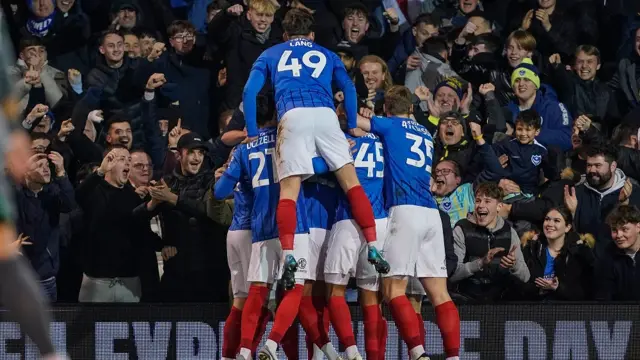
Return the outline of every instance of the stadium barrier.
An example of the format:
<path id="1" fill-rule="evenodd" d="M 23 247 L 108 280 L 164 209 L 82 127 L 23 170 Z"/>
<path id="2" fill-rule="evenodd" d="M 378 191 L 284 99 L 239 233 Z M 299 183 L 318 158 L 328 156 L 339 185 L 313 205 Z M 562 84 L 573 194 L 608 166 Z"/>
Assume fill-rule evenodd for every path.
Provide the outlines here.
<path id="1" fill-rule="evenodd" d="M 636 304 L 498 304 L 494 305 L 459 305 L 462 322 L 461 331 L 461 359 L 640 359 L 640 306 Z M 53 311 L 52 333 L 57 348 L 68 352 L 73 360 L 97 359 L 103 360 L 137 359 L 144 360 L 175 359 L 181 360 L 220 359 L 221 337 L 228 306 L 221 304 L 197 304 L 191 305 L 142 305 L 56 306 Z M 0 325 L 0 360 L 37 359 L 37 350 L 30 340 L 25 341 L 16 322 L 2 321 Z M 426 349 L 433 359 L 444 359 L 442 343 L 430 308 L 425 307 L 424 314 L 426 329 Z M 390 320 L 386 359 L 407 359 L 407 350 L 399 337 L 394 324 Z M 358 307 L 351 307 L 358 346 L 364 352 L 362 315 Z M 300 359 L 307 359 L 303 330 L 300 331 Z M 337 345 L 337 339 L 332 330 L 332 341 Z M 384 313 L 390 319 L 389 312 Z"/>

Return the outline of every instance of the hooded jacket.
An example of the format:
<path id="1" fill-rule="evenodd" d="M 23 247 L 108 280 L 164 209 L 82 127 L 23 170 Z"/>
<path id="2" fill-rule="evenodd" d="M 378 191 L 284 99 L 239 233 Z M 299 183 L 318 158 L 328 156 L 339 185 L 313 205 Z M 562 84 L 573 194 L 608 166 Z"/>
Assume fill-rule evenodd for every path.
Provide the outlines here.
<path id="1" fill-rule="evenodd" d="M 531 109 L 535 110 L 541 117 L 541 128 L 540 135 L 536 138 L 544 147 L 556 146 L 566 151 L 571 149 L 571 135 L 573 119 L 564 104 L 558 102 L 556 93 L 546 86 L 542 86 L 536 93 L 536 99 Z M 511 116 L 507 116 L 507 120 L 513 125 L 517 117 L 521 110 L 516 99 L 508 104 L 507 108 Z"/>
<path id="2" fill-rule="evenodd" d="M 580 233 L 590 233 L 594 235 L 596 239 L 595 252 L 597 256 L 602 255 L 606 247 L 611 241 L 610 228 L 606 225 L 605 220 L 609 213 L 618 205 L 620 192 L 627 178 L 622 170 L 617 169 L 613 175 L 614 179 L 613 184 L 610 188 L 602 190 L 597 189 L 593 187 L 586 182 L 576 187 L 575 191 L 578 202 L 578 206 L 574 218 L 575 230 Z"/>

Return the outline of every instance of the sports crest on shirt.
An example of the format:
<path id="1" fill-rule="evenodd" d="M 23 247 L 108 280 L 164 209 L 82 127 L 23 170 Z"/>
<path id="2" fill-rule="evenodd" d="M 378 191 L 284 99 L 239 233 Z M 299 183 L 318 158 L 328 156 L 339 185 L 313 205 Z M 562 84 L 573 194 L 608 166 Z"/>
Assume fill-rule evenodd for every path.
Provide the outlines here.
<path id="1" fill-rule="evenodd" d="M 542 159 L 542 155 L 532 155 L 531 157 L 531 161 L 534 166 L 536 166 L 540 165 Z"/>

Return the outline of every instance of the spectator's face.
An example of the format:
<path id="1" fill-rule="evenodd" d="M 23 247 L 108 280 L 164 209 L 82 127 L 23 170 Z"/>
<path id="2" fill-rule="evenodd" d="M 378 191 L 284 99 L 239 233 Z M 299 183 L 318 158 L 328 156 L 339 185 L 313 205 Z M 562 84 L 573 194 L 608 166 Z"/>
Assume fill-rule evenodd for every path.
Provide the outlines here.
<path id="1" fill-rule="evenodd" d="M 117 186 L 122 186 L 127 183 L 129 177 L 131 162 L 131 156 L 128 150 L 122 149 L 118 149 L 115 157 L 116 159 L 116 164 L 111 171 L 110 176 L 115 182 Z"/>
<path id="2" fill-rule="evenodd" d="M 481 53 L 485 53 L 489 52 L 485 44 L 476 44 L 478 45 L 474 45 L 469 49 L 468 53 L 468 57 L 471 58 Z"/>
<path id="3" fill-rule="evenodd" d="M 531 58 L 532 52 L 524 49 L 512 38 L 507 45 L 506 52 L 506 56 L 509 64 L 512 68 L 516 68 L 521 63 L 524 58 Z"/>
<path id="4" fill-rule="evenodd" d="M 458 109 L 459 104 L 460 100 L 456 92 L 452 89 L 448 87 L 444 86 L 440 87 L 435 95 L 435 100 L 440 106 L 442 112 L 446 112 Z"/>
<path id="5" fill-rule="evenodd" d="M 596 77 L 596 73 L 600 68 L 600 64 L 597 56 L 593 55 L 587 55 L 582 51 L 578 53 L 575 61 L 574 70 L 579 77 L 583 80 L 588 81 L 592 80 Z"/>
<path id="6" fill-rule="evenodd" d="M 45 115 L 38 124 L 34 127 L 32 131 L 34 132 L 43 133 L 47 133 L 50 131 L 51 127 L 51 118 L 47 115 Z"/>
<path id="7" fill-rule="evenodd" d="M 412 32 L 415 38 L 416 42 L 418 48 L 422 47 L 425 41 L 430 38 L 438 35 L 439 29 L 431 24 L 420 23 L 412 28 Z"/>
<path id="8" fill-rule="evenodd" d="M 617 247 L 622 250 L 632 249 L 639 240 L 638 239 L 640 231 L 640 224 L 628 223 L 623 225 L 619 226 L 612 230 L 612 237 Z"/>
<path id="9" fill-rule="evenodd" d="M 85 127 L 83 133 L 85 136 L 93 142 L 95 142 L 95 141 L 97 134 L 96 128 L 91 120 L 87 119 L 85 125 Z"/>
<path id="10" fill-rule="evenodd" d="M 116 34 L 110 34 L 105 37 L 103 44 L 100 46 L 99 50 L 102 55 L 104 55 L 108 63 L 115 64 L 121 62 L 124 56 L 124 39 L 120 36 Z"/>
<path id="11" fill-rule="evenodd" d="M 45 153 L 47 149 L 50 145 L 50 141 L 47 139 L 34 139 L 36 140 L 32 140 L 31 146 L 31 150 L 35 153 Z"/>
<path id="12" fill-rule="evenodd" d="M 39 184 L 48 184 L 51 180 L 51 171 L 49 167 L 49 163 L 48 159 L 44 158 L 37 161 L 31 171 L 28 172 L 27 177 L 28 181 Z"/>
<path id="13" fill-rule="evenodd" d="M 196 175 L 199 171 L 202 165 L 204 157 L 204 153 L 202 149 L 194 149 L 190 150 L 184 149 L 180 149 L 180 158 L 181 168 L 184 175 Z"/>
<path id="14" fill-rule="evenodd" d="M 477 224 L 481 226 L 488 227 L 494 225 L 497 217 L 498 209 L 500 202 L 493 198 L 488 197 L 484 195 L 476 195 L 475 200 L 475 205 L 474 214 Z"/>
<path id="15" fill-rule="evenodd" d="M 538 0 L 539 7 L 543 9 L 548 9 L 556 6 L 556 0 Z"/>
<path id="16" fill-rule="evenodd" d="M 347 15 L 343 20 L 342 26 L 344 31 L 346 40 L 352 43 L 357 43 L 361 41 L 369 27 L 367 15 L 359 11 L 355 11 Z"/>
<path id="17" fill-rule="evenodd" d="M 143 36 L 140 40 L 140 46 L 141 56 L 146 58 L 150 55 L 154 44 L 155 44 L 156 40 L 155 38 L 147 36 Z"/>
<path id="18" fill-rule="evenodd" d="M 130 149 L 132 144 L 132 132 L 130 124 L 127 122 L 120 122 L 111 124 L 106 137 L 106 141 L 111 145 L 122 145 Z"/>
<path id="19" fill-rule="evenodd" d="M 195 34 L 189 30 L 184 30 L 186 31 L 180 32 L 175 35 L 170 39 L 170 43 L 176 52 L 180 54 L 187 54 L 192 51 L 193 47 L 195 43 Z"/>
<path id="20" fill-rule="evenodd" d="M 640 29 L 636 31 L 635 42 L 635 49 L 637 54 L 640 55 Z"/>
<path id="21" fill-rule="evenodd" d="M 54 4 L 52 0 L 32 0 L 32 12 L 36 17 L 41 18 L 45 18 L 49 16 L 53 13 L 54 9 Z"/>
<path id="22" fill-rule="evenodd" d="M 61 12 L 66 13 L 72 8 L 75 3 L 75 0 L 57 0 L 56 3 L 57 7 Z"/>
<path id="23" fill-rule="evenodd" d="M 460 185 L 461 181 L 461 177 L 455 173 L 455 168 L 453 164 L 449 161 L 443 161 L 438 164 L 434 172 L 434 182 L 435 186 L 432 187 L 432 191 L 436 196 L 443 197 L 451 193 Z"/>
<path id="24" fill-rule="evenodd" d="M 546 238 L 551 241 L 556 240 L 561 238 L 570 231 L 571 225 L 566 223 L 562 215 L 556 210 L 552 210 L 546 214 L 543 224 L 543 231 Z"/>
<path id="25" fill-rule="evenodd" d="M 140 43 L 138 37 L 134 35 L 130 34 L 124 36 L 124 49 L 128 54 L 129 57 L 134 58 L 140 57 L 141 55 Z"/>
<path id="26" fill-rule="evenodd" d="M 578 148 L 582 145 L 582 140 L 579 133 L 579 129 L 578 128 L 574 126 L 573 128 L 573 132 L 571 138 L 572 147 L 574 150 Z"/>
<path id="27" fill-rule="evenodd" d="M 345 67 L 346 71 L 351 71 L 355 65 L 355 59 L 350 55 L 342 52 L 338 53 L 338 54 Z"/>
<path id="28" fill-rule="evenodd" d="M 360 64 L 360 70 L 365 80 L 366 85 L 369 90 L 373 89 L 377 90 L 382 88 L 385 79 L 385 75 L 383 71 L 382 65 L 376 62 L 368 62 Z"/>
<path id="29" fill-rule="evenodd" d="M 599 156 L 588 157 L 586 163 L 586 176 L 588 184 L 595 188 L 600 188 L 606 185 L 610 181 L 617 166 L 615 162 L 611 163 L 607 162 L 604 156 L 598 155 Z"/>
<path id="30" fill-rule="evenodd" d="M 473 11 L 477 8 L 478 4 L 478 0 L 459 0 L 459 7 L 462 12 L 466 14 L 467 14 Z"/>
<path id="31" fill-rule="evenodd" d="M 261 34 L 267 31 L 270 27 L 274 20 L 274 13 L 269 13 L 258 11 L 254 8 L 250 8 L 247 12 L 247 17 L 249 21 L 256 32 L 261 33 Z"/>
<path id="32" fill-rule="evenodd" d="M 147 186 L 153 176 L 153 171 L 151 162 L 150 158 L 146 153 L 137 151 L 131 154 L 131 158 L 132 168 L 129 179 L 133 185 L 137 186 Z"/>
<path id="33" fill-rule="evenodd" d="M 540 129 L 537 129 L 518 120 L 515 125 L 515 135 L 518 140 L 522 144 L 528 144 L 532 143 L 536 136 L 538 136 L 540 132 Z"/>
<path id="34" fill-rule="evenodd" d="M 125 29 L 131 29 L 135 27 L 136 26 L 137 16 L 137 11 L 131 8 L 126 8 L 121 10 L 117 13 L 117 14 L 119 21 L 120 26 Z"/>
<path id="35" fill-rule="evenodd" d="M 454 118 L 446 118 L 439 121 L 438 135 L 440 139 L 444 144 L 449 145 L 454 145 L 460 143 L 464 134 L 464 130 L 462 125 L 458 119 Z"/>
<path id="36" fill-rule="evenodd" d="M 162 136 L 166 136 L 168 133 L 169 120 L 163 119 L 162 119 L 158 121 L 159 127 L 162 134 Z"/>
<path id="37" fill-rule="evenodd" d="M 44 46 L 30 46 L 23 49 L 19 55 L 20 58 L 28 64 L 35 63 L 44 63 L 48 59 L 48 54 Z"/>
<path id="38" fill-rule="evenodd" d="M 527 101 L 532 98 L 535 94 L 537 90 L 533 82 L 528 79 L 524 78 L 518 78 L 515 82 L 513 88 L 514 94 L 515 92 L 516 97 L 522 101 Z"/>

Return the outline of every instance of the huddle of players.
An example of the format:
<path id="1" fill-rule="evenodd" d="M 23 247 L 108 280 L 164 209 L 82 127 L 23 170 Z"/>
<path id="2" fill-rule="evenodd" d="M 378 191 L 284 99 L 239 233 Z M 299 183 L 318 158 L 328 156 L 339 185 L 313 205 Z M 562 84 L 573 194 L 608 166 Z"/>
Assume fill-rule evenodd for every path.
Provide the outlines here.
<path id="1" fill-rule="evenodd" d="M 408 276 L 421 278 L 436 310 L 436 321 L 441 330 L 448 359 L 457 359 L 459 346 L 459 321 L 457 310 L 446 293 L 446 270 L 441 222 L 437 207 L 429 191 L 431 161 L 433 154 L 433 140 L 425 128 L 407 117 L 411 112 L 411 94 L 405 87 L 394 87 L 387 92 L 385 101 L 388 118 L 359 118 L 358 125 L 364 129 L 358 137 L 345 134 L 350 143 L 357 175 L 374 211 L 378 245 L 393 266 L 382 270 L 390 279 L 383 292 L 402 337 L 407 343 L 412 359 L 424 359 L 422 322 L 405 296 Z M 297 224 L 294 253 L 299 265 L 295 277 L 296 284 L 303 285 L 299 308 L 293 310 L 314 346 L 314 354 L 323 353 L 329 360 L 340 358 L 329 341 L 322 314 L 326 310 L 338 337 L 345 346 L 347 359 L 361 359 L 355 341 L 349 309 L 344 296 L 349 277 L 356 277 L 364 319 L 366 359 L 384 359 L 387 325 L 380 308 L 380 276 L 373 265 L 368 262 L 367 244 L 352 215 L 348 200 L 330 174 L 319 174 L 303 182 L 297 205 Z M 275 160 L 278 137 L 272 100 L 266 97 L 258 97 L 258 111 L 261 127 L 257 139 L 236 148 L 226 171 L 216 185 L 215 194 L 219 199 L 234 194 L 235 204 L 234 218 L 228 236 L 229 264 L 231 271 L 234 297 L 247 298 L 251 292 L 259 293 L 260 305 L 231 310 L 235 318 L 226 322 L 230 326 L 240 318 L 241 334 L 239 344 L 234 344 L 234 334 L 224 334 L 223 359 L 233 359 L 239 350 L 239 359 L 249 359 L 262 335 L 258 330 L 267 319 L 265 305 L 272 286 L 282 275 L 280 249 L 275 211 L 279 198 L 279 186 Z M 311 290 L 313 280 L 326 282 L 326 301 L 319 305 Z M 319 159 L 314 159 L 314 169 L 318 173 L 326 173 L 326 165 Z M 429 279 L 442 279 L 438 285 L 428 285 Z M 280 343 L 285 334 L 275 334 Z"/>

